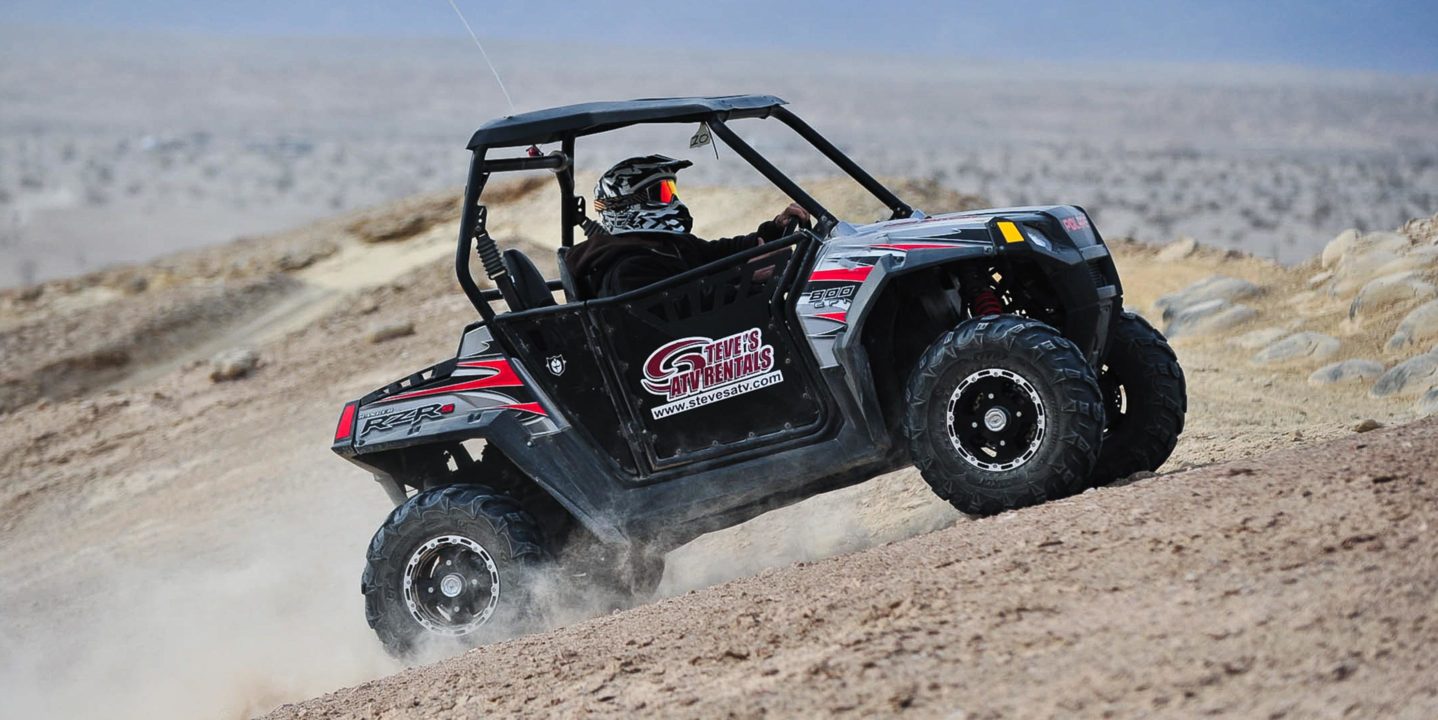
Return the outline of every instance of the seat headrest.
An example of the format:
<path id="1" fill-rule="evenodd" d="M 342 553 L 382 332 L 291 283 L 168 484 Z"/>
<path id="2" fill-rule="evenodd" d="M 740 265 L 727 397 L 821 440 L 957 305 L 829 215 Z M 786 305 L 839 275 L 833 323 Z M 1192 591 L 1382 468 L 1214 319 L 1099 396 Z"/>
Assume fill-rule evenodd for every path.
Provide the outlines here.
<path id="1" fill-rule="evenodd" d="M 501 292 L 513 311 L 552 306 L 557 304 L 542 274 L 530 259 L 518 249 L 509 249 L 502 252 L 502 262 L 508 275 L 511 292 L 505 292 L 505 288 L 501 287 Z"/>

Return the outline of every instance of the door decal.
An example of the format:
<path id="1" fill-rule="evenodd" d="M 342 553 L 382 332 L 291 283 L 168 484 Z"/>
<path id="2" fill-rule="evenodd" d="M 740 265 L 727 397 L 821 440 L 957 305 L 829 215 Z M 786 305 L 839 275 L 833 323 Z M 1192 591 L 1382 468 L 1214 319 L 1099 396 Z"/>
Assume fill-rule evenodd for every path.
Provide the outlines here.
<path id="1" fill-rule="evenodd" d="M 654 419 L 658 420 L 783 382 L 782 371 L 774 370 L 774 351 L 772 346 L 765 343 L 761 331 L 756 327 L 717 340 L 704 337 L 689 337 L 673 341 L 655 350 L 645 361 L 643 387 L 651 394 L 664 397 L 667 402 L 651 409 Z"/>

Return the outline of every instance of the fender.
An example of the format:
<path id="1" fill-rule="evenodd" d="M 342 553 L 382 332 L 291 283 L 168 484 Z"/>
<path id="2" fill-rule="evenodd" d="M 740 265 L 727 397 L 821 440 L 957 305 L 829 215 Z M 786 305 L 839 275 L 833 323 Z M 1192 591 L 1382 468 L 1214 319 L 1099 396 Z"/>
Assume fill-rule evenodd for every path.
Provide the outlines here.
<path id="1" fill-rule="evenodd" d="M 939 249 L 916 250 L 903 255 L 890 255 L 879 258 L 856 292 L 849 310 L 848 327 L 837 339 L 833 346 L 834 359 L 841 368 L 850 392 L 858 399 L 868 425 L 871 438 L 887 438 L 868 354 L 862 340 L 865 325 L 878 300 L 895 280 L 907 274 L 940 265 L 952 264 L 994 256 L 996 252 L 992 245 L 974 243 Z"/>
<path id="2" fill-rule="evenodd" d="M 567 431 L 571 426 L 519 361 L 502 353 L 484 352 L 447 360 L 389 385 L 344 406 L 332 450 L 373 474 L 396 504 L 405 500 L 403 470 L 433 457 L 438 448 L 477 438 L 493 445 L 600 540 L 616 544 L 628 543 L 622 532 L 601 510 L 604 500 L 585 490 L 603 486 L 604 464 L 597 456 L 589 463 L 566 462 L 564 458 L 587 457 L 593 452 Z M 547 445 L 555 447 L 553 452 L 535 451 Z"/>
<path id="3" fill-rule="evenodd" d="M 1097 365 L 1105 353 L 1109 326 L 1121 305 L 1121 291 L 1108 251 L 1079 207 L 1058 207 L 1041 211 L 1007 212 L 989 217 L 977 236 L 968 231 L 937 236 L 934 243 L 913 242 L 909 245 L 885 244 L 876 246 L 905 250 L 882 254 L 867 267 L 843 318 L 846 327 L 832 341 L 833 360 L 841 368 L 850 391 L 858 398 L 872 435 L 882 433 L 872 370 L 862 340 L 869 315 L 885 292 L 910 274 L 979 260 L 991 262 L 1007 257 L 1029 262 L 1043 272 L 1069 313 L 1062 332 L 1082 348 L 1090 362 Z M 1001 222 L 1023 223 L 1025 227 L 1041 226 L 1050 241 L 1042 246 L 1020 239 L 1009 240 L 999 226 Z M 1080 231 L 1070 231 L 1062 220 L 1083 215 Z M 924 238 L 916 236 L 905 239 L 918 242 Z"/>
<path id="4" fill-rule="evenodd" d="M 948 242 L 950 247 L 929 246 L 880 257 L 856 292 L 847 320 L 849 329 L 835 343 L 835 354 L 853 357 L 852 346 L 858 344 L 868 314 L 891 282 L 907 274 L 981 258 L 1014 258 L 1033 263 L 1049 280 L 1069 314 L 1067 326 L 1059 329 L 1083 350 L 1091 363 L 1097 365 L 1106 350 L 1107 330 L 1117 313 L 1112 311 L 1121 304 L 1122 291 L 1108 250 L 1080 208 L 1064 206 L 1038 211 L 995 214 L 986 223 L 988 240 L 966 239 Z M 1027 228 L 1041 227 L 1049 241 L 1044 247 L 1019 239 L 1007 239 L 1000 227 L 1001 223 L 1016 223 Z M 1080 230 L 1069 230 L 1062 221 L 1074 217 L 1083 217 Z"/>

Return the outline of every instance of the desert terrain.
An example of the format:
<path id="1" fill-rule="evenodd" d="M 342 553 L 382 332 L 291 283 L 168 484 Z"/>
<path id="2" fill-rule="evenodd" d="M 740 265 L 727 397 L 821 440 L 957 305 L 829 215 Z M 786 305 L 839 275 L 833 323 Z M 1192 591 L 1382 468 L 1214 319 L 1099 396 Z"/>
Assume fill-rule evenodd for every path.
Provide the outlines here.
<path id="1" fill-rule="evenodd" d="M 455 192 L 442 190 L 280 232 L 0 292 L 0 547 L 0 702 L 6 716 L 139 718 L 342 717 L 471 717 L 505 713 L 716 715 L 855 711 L 972 717 L 1214 711 L 1250 716 L 1433 716 L 1436 569 L 1433 563 L 1434 396 L 1438 394 L 1438 217 L 1303 240 L 1322 251 L 1295 265 L 1186 240 L 1145 242 L 1109 232 L 1130 307 L 1170 330 L 1190 385 L 1188 426 L 1162 473 L 1045 506 L 974 522 L 949 509 L 909 470 L 779 510 L 671 552 L 659 602 L 609 616 L 582 598 L 561 598 L 551 612 L 558 628 L 408 671 L 384 654 L 363 621 L 358 582 L 365 544 L 390 507 L 377 485 L 327 449 L 339 404 L 452 353 L 460 326 L 474 318 L 448 268 L 457 227 Z M 491 188 L 492 233 L 552 268 L 556 229 L 551 186 L 523 181 Z M 687 188 L 703 236 L 742 231 L 783 205 L 773 193 L 753 186 Z M 894 182 L 914 205 L 936 211 L 978 202 L 929 179 Z M 875 211 L 846 183 L 823 180 L 814 190 L 843 216 L 867 220 Z"/>
<path id="2" fill-rule="evenodd" d="M 495 716 L 842 717 L 1348 717 L 1429 718 L 1437 709 L 1434 602 L 1438 580 L 1431 533 L 1438 520 L 1437 420 L 1140 481 L 822 561 L 793 565 L 629 611 L 491 647 L 275 711 L 267 718 L 471 718 Z"/>
<path id="3" fill-rule="evenodd" d="M 668 96 L 773 93 L 878 174 L 922 178 L 1005 205 L 1051 202 L 1055 198 L 1089 208 L 1108 233 L 1165 242 L 1181 235 L 1289 263 L 1305 261 L 1342 229 L 1387 230 L 1438 208 L 1438 81 L 1431 77 L 1277 67 L 1124 63 L 1074 65 L 977 58 L 890 57 L 839 46 L 829 51 L 770 50 L 715 54 L 698 48 L 666 47 L 663 68 L 614 61 L 648 50 L 609 46 L 593 43 L 495 42 L 490 50 L 521 111 L 586 101 Z M 465 143 L 477 124 L 510 112 L 468 39 L 247 38 L 132 31 L 0 26 L 0 287 L 21 286 L 270 232 L 461 183 Z M 824 177 L 834 170 L 788 135 L 753 129 L 751 140 L 795 176 Z M 655 130 L 616 133 L 578 157 L 580 167 L 597 172 L 623 157 L 654 152 Z M 702 184 L 753 184 L 758 177 L 741 164 L 704 162 L 709 150 L 680 155 L 698 161 L 685 180 Z M 690 128 L 661 146 L 685 148 Z"/>

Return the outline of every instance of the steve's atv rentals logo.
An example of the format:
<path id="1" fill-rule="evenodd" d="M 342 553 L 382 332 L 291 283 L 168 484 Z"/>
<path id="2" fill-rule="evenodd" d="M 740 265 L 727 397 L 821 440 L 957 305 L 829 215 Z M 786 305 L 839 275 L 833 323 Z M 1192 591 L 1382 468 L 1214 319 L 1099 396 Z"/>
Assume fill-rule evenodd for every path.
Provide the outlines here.
<path id="1" fill-rule="evenodd" d="M 657 349 L 648 357 L 643 367 L 645 377 L 642 384 L 648 392 L 665 398 L 667 402 L 650 410 L 657 420 L 766 387 L 775 385 L 783 381 L 782 371 L 774 370 L 774 354 L 772 346 L 765 344 L 760 330 L 755 328 L 716 340 L 703 337 L 693 337 L 676 340 Z"/>

